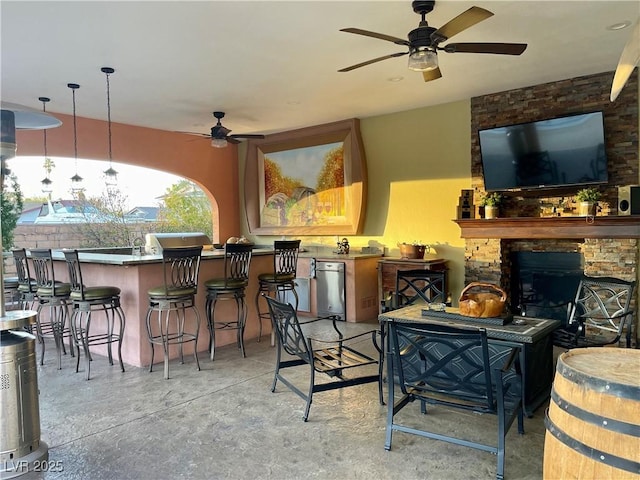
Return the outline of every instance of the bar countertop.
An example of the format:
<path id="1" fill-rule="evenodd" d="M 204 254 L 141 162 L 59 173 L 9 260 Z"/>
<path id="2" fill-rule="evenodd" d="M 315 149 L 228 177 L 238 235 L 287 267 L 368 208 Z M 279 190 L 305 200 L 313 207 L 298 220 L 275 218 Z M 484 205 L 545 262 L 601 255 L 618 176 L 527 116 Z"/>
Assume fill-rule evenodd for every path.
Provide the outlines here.
<path id="1" fill-rule="evenodd" d="M 162 262 L 162 254 L 156 254 L 132 255 L 128 254 L 108 253 L 84 252 L 79 248 L 79 259 L 82 263 L 86 263 L 127 266 L 149 264 Z M 202 249 L 202 261 L 224 258 L 224 249 Z M 273 249 L 255 248 L 252 253 L 254 256 L 259 255 L 273 255 Z M 65 260 L 63 250 L 52 250 L 52 256 L 54 260 Z"/>

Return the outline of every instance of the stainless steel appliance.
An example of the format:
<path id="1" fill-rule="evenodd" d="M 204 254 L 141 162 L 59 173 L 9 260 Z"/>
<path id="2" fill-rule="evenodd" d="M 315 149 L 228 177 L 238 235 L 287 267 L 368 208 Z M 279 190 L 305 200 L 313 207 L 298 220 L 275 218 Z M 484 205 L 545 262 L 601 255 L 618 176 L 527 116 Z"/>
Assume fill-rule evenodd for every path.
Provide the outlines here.
<path id="1" fill-rule="evenodd" d="M 150 254 L 162 254 L 163 248 L 171 248 L 191 246 L 207 245 L 211 245 L 211 241 L 206 234 L 198 232 L 186 232 L 182 233 L 149 233 L 145 235 L 145 253 Z"/>
<path id="2" fill-rule="evenodd" d="M 316 286 L 317 310 L 318 316 L 338 315 L 341 320 L 346 320 L 345 270 L 345 262 L 336 262 L 316 261 L 315 266 Z"/>

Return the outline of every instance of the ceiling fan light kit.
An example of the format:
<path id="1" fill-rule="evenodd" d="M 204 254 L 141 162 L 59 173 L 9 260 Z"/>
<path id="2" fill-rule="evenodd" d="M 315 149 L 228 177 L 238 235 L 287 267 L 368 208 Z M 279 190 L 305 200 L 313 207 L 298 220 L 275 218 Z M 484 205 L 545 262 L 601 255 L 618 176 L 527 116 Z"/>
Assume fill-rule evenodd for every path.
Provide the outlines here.
<path id="1" fill-rule="evenodd" d="M 222 138 L 212 138 L 211 142 L 211 146 L 217 148 L 223 148 L 227 147 L 228 143 L 226 139 Z"/>
<path id="2" fill-rule="evenodd" d="M 424 72 L 438 68 L 438 61 L 436 52 L 426 47 L 420 47 L 412 52 L 409 56 L 408 64 L 408 68 L 413 71 Z"/>
<path id="3" fill-rule="evenodd" d="M 527 44 L 503 43 L 454 43 L 440 46 L 440 44 L 466 29 L 492 16 L 492 12 L 479 7 L 473 6 L 438 29 L 429 26 L 426 20 L 426 15 L 434 9 L 435 0 L 417 0 L 412 2 L 413 11 L 422 16 L 417 28 L 409 32 L 407 40 L 388 35 L 356 28 L 347 28 L 339 30 L 348 33 L 352 33 L 388 41 L 408 48 L 407 52 L 397 52 L 379 57 L 338 70 L 340 72 L 346 72 L 387 59 L 409 54 L 408 68 L 414 71 L 422 72 L 424 81 L 430 81 L 441 77 L 437 56 L 438 50 L 448 53 L 481 53 L 511 55 L 521 55 L 527 47 Z"/>

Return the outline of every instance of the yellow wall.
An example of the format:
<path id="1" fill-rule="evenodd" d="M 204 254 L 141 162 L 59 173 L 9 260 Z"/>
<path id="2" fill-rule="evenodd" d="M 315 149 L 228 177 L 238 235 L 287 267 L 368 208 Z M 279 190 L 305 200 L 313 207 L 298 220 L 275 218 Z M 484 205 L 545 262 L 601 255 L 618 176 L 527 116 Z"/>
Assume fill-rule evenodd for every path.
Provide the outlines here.
<path id="1" fill-rule="evenodd" d="M 361 235 L 348 237 L 353 250 L 365 246 L 387 247 L 391 256 L 399 256 L 398 243 L 418 241 L 434 245 L 438 256 L 449 261 L 449 288 L 455 301 L 464 286 L 464 242 L 460 237 L 460 228 L 454 223 L 460 190 L 471 188 L 470 126 L 470 101 L 466 100 L 448 104 L 362 119 L 360 124 L 367 162 L 368 192 L 364 228 Z M 335 247 L 335 236 L 302 237 L 302 245 Z M 241 209 L 243 234 L 258 243 L 269 244 L 277 237 L 271 236 L 251 236 L 248 231 L 244 205 Z M 241 166 L 240 179 L 244 174 L 246 147 L 240 146 L 239 153 Z M 244 203 L 244 192 L 240 192 L 240 198 Z"/>

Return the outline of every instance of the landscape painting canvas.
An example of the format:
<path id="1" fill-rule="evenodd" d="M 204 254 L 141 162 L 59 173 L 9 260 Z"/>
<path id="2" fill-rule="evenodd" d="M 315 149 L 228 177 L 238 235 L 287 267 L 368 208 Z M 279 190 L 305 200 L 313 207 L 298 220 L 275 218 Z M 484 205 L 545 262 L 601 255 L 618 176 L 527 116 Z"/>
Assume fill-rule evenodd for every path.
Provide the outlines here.
<path id="1" fill-rule="evenodd" d="M 250 139 L 247 146 L 245 176 L 245 206 L 250 232 L 255 234 L 278 235 L 348 235 L 360 232 L 363 224 L 366 192 L 366 165 L 358 118 L 268 135 L 263 139 Z"/>
<path id="2" fill-rule="evenodd" d="M 341 225 L 347 221 L 345 215 L 346 208 L 344 191 L 345 187 L 344 142 L 335 142 L 316 146 L 279 151 L 261 155 L 261 166 L 263 182 L 261 186 L 262 207 L 260 220 L 262 226 L 295 227 L 318 225 Z"/>

